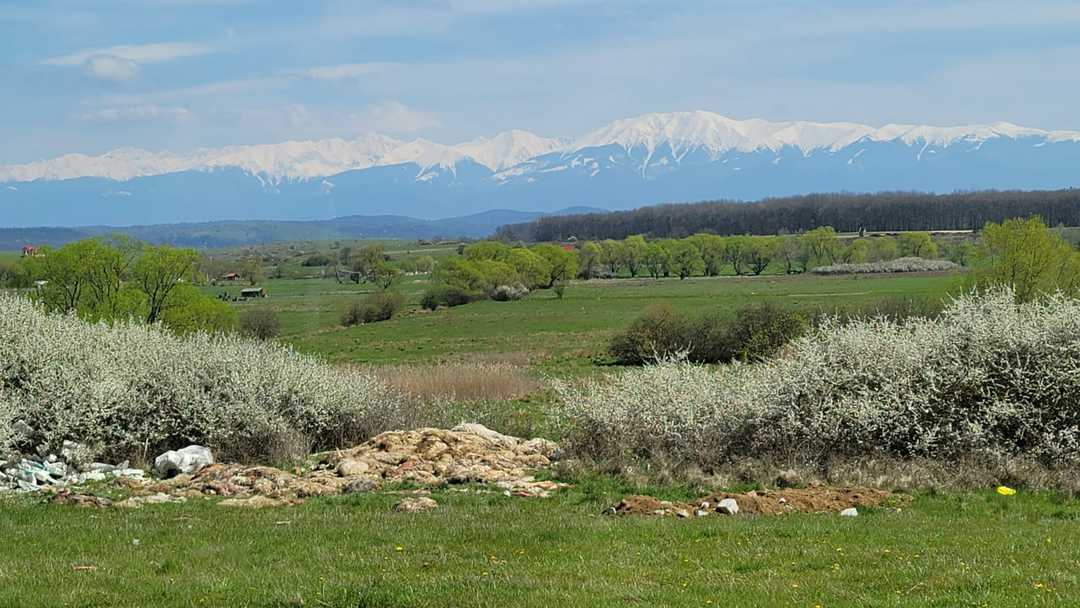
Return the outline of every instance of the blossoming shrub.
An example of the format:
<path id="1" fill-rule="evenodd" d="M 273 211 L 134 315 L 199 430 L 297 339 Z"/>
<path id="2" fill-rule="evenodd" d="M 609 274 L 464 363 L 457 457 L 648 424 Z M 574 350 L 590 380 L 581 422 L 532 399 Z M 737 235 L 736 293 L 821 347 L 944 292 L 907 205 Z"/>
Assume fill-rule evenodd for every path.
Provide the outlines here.
<path id="1" fill-rule="evenodd" d="M 812 273 L 824 275 L 874 273 L 936 272 L 954 270 L 961 267 L 952 261 L 935 259 L 925 259 L 917 257 L 904 257 L 893 260 L 863 263 L 846 263 L 817 267 L 813 269 Z"/>
<path id="2" fill-rule="evenodd" d="M 313 449 L 349 445 L 382 430 L 410 425 L 413 411 L 401 395 L 365 373 L 334 368 L 285 348 L 239 337 L 198 333 L 181 338 L 156 326 L 119 323 L 112 326 L 88 324 L 73 316 L 47 314 L 26 299 L 0 295 L 0 442 L 6 440 L 10 447 L 58 446 L 65 438 L 90 445 L 98 457 L 153 457 L 156 451 L 196 443 L 211 446 L 230 458 L 271 459 L 283 445 L 301 443 Z M 11 432 L 16 420 L 31 428 L 29 435 Z"/>
<path id="3" fill-rule="evenodd" d="M 1080 301 L 1057 296 L 1037 303 L 1015 304 L 1012 292 L 1001 290 L 980 296 L 970 295 L 955 299 L 938 318 L 895 321 L 882 317 L 841 323 L 831 320 L 789 345 L 782 356 L 757 365 L 734 365 L 716 369 L 681 363 L 666 363 L 580 384 L 557 383 L 572 449 L 597 458 L 640 459 L 661 458 L 709 468 L 748 457 L 822 463 L 837 457 L 876 455 L 954 459 L 976 453 L 1022 455 L 1050 464 L 1080 462 Z"/>

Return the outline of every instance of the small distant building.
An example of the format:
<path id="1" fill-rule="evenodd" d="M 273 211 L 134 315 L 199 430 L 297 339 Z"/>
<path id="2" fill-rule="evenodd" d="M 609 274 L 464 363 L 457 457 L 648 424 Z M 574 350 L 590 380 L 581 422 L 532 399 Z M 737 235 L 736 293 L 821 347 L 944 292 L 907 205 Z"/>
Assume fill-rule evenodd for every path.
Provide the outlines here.
<path id="1" fill-rule="evenodd" d="M 240 275 L 235 272 L 231 272 L 223 275 L 223 280 L 228 281 L 236 281 L 240 279 Z"/>
<path id="2" fill-rule="evenodd" d="M 22 247 L 22 257 L 32 257 L 36 255 L 36 247 L 32 245 L 26 245 Z"/>
<path id="3" fill-rule="evenodd" d="M 268 296 L 266 288 L 256 288 L 246 288 L 241 290 L 240 295 L 242 299 L 264 298 Z"/>

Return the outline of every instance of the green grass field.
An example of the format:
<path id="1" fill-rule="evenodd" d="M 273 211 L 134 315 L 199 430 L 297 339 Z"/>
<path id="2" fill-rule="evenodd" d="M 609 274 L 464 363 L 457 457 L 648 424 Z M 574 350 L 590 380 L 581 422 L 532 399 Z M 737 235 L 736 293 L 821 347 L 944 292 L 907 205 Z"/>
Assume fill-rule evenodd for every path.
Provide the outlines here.
<path id="1" fill-rule="evenodd" d="M 691 520 L 614 518 L 600 513 L 626 494 L 643 492 L 684 500 L 694 495 L 682 487 L 634 488 L 608 477 L 568 478 L 575 486 L 548 499 L 519 499 L 473 487 L 436 489 L 437 511 L 410 515 L 391 512 L 400 495 L 382 493 L 311 499 L 299 506 L 255 511 L 222 509 L 209 500 L 128 510 L 83 510 L 16 496 L 0 502 L 0 606 L 310 606 L 350 608 L 442 606 L 1055 606 L 1080 605 L 1080 501 L 1055 494 L 1022 492 L 1005 498 L 991 491 L 920 494 L 899 510 L 865 510 L 857 519 L 822 513 L 771 517 L 715 517 Z M 431 312 L 419 309 L 419 297 L 429 284 L 426 276 L 405 277 L 398 287 L 408 296 L 409 310 L 391 321 L 349 328 L 339 326 L 344 306 L 375 289 L 322 278 L 266 281 L 269 298 L 234 304 L 239 311 L 263 306 L 278 311 L 283 327 L 282 341 L 338 364 L 421 365 L 486 359 L 527 361 L 529 373 L 541 377 L 607 373 L 606 342 L 651 304 L 666 303 L 682 311 L 728 311 L 766 300 L 809 310 L 864 306 L 889 297 L 941 297 L 963 286 L 962 274 L 896 276 L 784 276 L 578 281 L 570 284 L 563 299 L 541 290 L 518 302 L 482 302 Z M 545 433 L 549 392 L 510 402 L 454 403 L 452 412 L 514 434 Z M 238 292 L 238 286 L 206 288 L 207 293 Z"/>
<path id="2" fill-rule="evenodd" d="M 313 500 L 299 506 L 261 511 L 232 510 L 205 503 L 97 511 L 37 504 L 0 503 L 0 605 L 25 607 L 96 606 L 362 607 L 553 606 L 1068 606 L 1080 604 L 1080 503 L 1040 494 L 1004 498 L 993 493 L 918 496 L 901 510 L 866 510 L 857 519 L 828 514 L 695 519 L 622 519 L 599 514 L 626 491 L 607 482 L 587 482 L 550 499 L 521 499 L 448 490 L 434 492 L 441 508 L 431 513 L 409 515 L 390 512 L 398 496 L 380 494 Z"/>
<path id="3" fill-rule="evenodd" d="M 858 276 L 821 277 L 812 275 L 670 279 L 617 279 L 572 282 L 561 301 L 550 291 L 537 291 L 517 303 L 487 301 L 431 312 L 419 309 L 418 301 L 428 282 L 425 277 L 408 277 L 398 286 L 409 298 L 410 310 L 394 320 L 345 329 L 340 326 L 341 314 L 349 302 L 375 290 L 369 285 L 338 284 L 332 279 L 267 281 L 270 298 L 238 304 L 238 308 L 266 306 L 280 312 L 284 340 L 304 352 L 316 354 L 334 362 L 377 364 L 400 363 L 426 363 L 484 356 L 517 355 L 548 371 L 572 372 L 595 367 L 594 361 L 604 360 L 606 343 L 614 333 L 624 328 L 649 305 L 665 303 L 686 311 L 733 311 L 744 305 L 767 300 L 803 309 L 865 305 L 889 297 L 939 297 L 962 285 L 962 275 Z"/>

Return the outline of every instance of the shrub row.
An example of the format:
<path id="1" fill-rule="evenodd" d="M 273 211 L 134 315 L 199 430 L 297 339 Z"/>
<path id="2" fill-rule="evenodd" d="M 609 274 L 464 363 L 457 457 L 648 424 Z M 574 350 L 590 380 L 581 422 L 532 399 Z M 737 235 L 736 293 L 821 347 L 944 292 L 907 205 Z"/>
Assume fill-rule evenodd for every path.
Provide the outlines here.
<path id="1" fill-rule="evenodd" d="M 683 359 L 699 363 L 710 363 L 738 361 L 756 361 L 772 355 L 791 340 L 805 333 L 811 324 L 807 315 L 769 303 L 742 308 L 731 316 L 720 313 L 691 317 L 667 305 L 657 305 L 650 307 L 623 332 L 614 337 L 609 346 L 609 352 L 620 364 L 638 364 L 676 359 Z"/>
<path id="2" fill-rule="evenodd" d="M 845 263 L 818 267 L 813 269 L 813 273 L 823 275 L 876 273 L 936 272 L 956 270 L 961 266 L 948 260 L 932 260 L 915 257 L 904 257 L 888 261 L 861 263 Z"/>
<path id="3" fill-rule="evenodd" d="M 821 464 L 832 458 L 880 454 L 900 458 L 923 457 L 950 460 L 981 453 L 1006 457 L 1025 456 L 1049 465 L 1080 464 L 1080 301 L 1059 297 L 1031 303 L 1016 303 L 1013 291 L 999 290 L 981 296 L 969 295 L 955 299 L 937 319 L 914 318 L 899 322 L 879 317 L 848 322 L 829 321 L 788 345 L 784 355 L 756 365 L 731 365 L 718 370 L 679 362 L 621 372 L 612 380 L 591 380 L 582 385 L 556 383 L 571 434 L 569 447 L 583 454 L 626 462 L 660 457 L 709 468 L 751 457 Z"/>

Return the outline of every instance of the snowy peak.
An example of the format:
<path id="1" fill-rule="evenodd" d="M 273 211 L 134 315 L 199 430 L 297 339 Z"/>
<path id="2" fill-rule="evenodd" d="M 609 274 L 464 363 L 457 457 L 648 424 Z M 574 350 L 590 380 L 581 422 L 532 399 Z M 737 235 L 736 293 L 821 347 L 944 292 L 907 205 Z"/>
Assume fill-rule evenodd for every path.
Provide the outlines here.
<path id="1" fill-rule="evenodd" d="M 511 130 L 499 134 L 489 139 L 482 137 L 454 146 L 457 150 L 493 171 L 499 171 L 538 156 L 562 150 L 566 145 L 563 141 L 541 137 L 530 132 L 519 130 Z"/>
<path id="2" fill-rule="evenodd" d="M 1080 141 L 1080 131 L 1050 131 L 1021 127 L 1007 122 L 951 127 L 889 124 L 879 128 L 861 124 L 844 122 L 822 123 L 801 121 L 773 122 L 758 119 L 736 120 L 711 112 L 697 111 L 653 114 L 616 121 L 577 140 L 574 145 L 575 150 L 614 144 L 629 150 L 641 146 L 651 154 L 660 145 L 669 145 L 677 158 L 690 149 L 704 149 L 714 157 L 731 150 L 746 152 L 766 149 L 776 151 L 786 146 L 797 148 L 805 153 L 820 149 L 839 150 L 864 139 L 881 142 L 898 140 L 908 145 L 917 144 L 947 146 L 959 141 L 977 142 L 1000 137 L 1015 139 L 1026 137 L 1040 137 L 1052 141 Z"/>
<path id="3" fill-rule="evenodd" d="M 68 154 L 55 159 L 19 165 L 0 166 L 0 183 L 102 177 L 119 181 L 178 172 L 237 168 L 275 185 L 284 180 L 319 180 L 348 171 L 400 164 L 418 164 L 417 180 L 431 179 L 440 169 L 457 175 L 456 165 L 468 160 L 496 173 L 496 182 L 534 171 L 551 171 L 588 165 L 599 172 L 603 158 L 582 150 L 610 146 L 622 147 L 636 161 L 644 177 L 650 166 L 670 167 L 682 163 L 689 153 L 715 161 L 729 152 L 767 151 L 779 155 L 782 149 L 793 148 L 808 156 L 818 151 L 835 152 L 862 142 L 896 142 L 916 149 L 920 159 L 924 149 L 964 143 L 975 149 L 991 139 L 1037 138 L 1041 143 L 1080 142 L 1080 131 L 1044 131 L 1004 122 L 951 127 L 899 124 L 878 127 L 846 122 L 823 123 L 800 121 L 774 122 L 758 119 L 738 120 L 705 111 L 648 114 L 619 120 L 572 140 L 549 139 L 526 131 L 512 130 L 450 146 L 422 139 L 406 142 L 381 135 L 370 135 L 353 140 L 335 139 L 204 149 L 185 155 L 124 147 L 99 156 Z M 553 153 L 580 157 L 576 165 L 572 159 L 553 167 L 542 158 Z M 664 155 L 654 154 L 663 147 Z"/>

